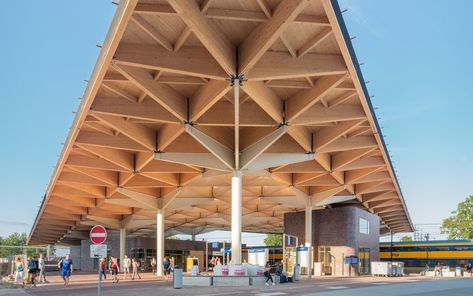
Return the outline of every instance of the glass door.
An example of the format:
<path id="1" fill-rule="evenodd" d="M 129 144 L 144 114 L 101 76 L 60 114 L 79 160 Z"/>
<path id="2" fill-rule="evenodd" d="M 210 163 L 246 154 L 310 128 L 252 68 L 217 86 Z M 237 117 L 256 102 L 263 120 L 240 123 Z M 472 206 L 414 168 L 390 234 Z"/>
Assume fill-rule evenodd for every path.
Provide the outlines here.
<path id="1" fill-rule="evenodd" d="M 332 267 L 331 262 L 332 264 L 331 248 L 326 246 L 321 246 L 319 247 L 318 248 L 318 260 L 321 264 L 322 275 L 332 275 Z"/>
<path id="2" fill-rule="evenodd" d="M 359 262 L 359 274 L 369 274 L 370 272 L 370 248 L 359 248 L 359 254 L 358 252 Z"/>

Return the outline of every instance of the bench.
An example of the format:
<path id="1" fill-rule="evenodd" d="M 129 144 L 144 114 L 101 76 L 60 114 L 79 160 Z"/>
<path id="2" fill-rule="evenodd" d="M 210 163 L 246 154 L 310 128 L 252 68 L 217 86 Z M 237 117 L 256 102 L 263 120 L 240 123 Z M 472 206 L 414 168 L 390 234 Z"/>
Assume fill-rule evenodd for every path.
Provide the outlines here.
<path id="1" fill-rule="evenodd" d="M 213 286 L 249 286 L 250 284 L 250 277 L 248 276 L 214 276 L 213 279 Z"/>

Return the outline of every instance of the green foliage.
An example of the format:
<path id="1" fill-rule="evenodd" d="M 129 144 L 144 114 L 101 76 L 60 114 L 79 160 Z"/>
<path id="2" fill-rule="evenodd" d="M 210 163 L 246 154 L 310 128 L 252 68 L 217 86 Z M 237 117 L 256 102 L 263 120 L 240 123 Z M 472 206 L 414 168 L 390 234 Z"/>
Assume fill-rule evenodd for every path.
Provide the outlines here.
<path id="1" fill-rule="evenodd" d="M 264 240 L 265 245 L 270 246 L 282 246 L 283 242 L 282 234 L 267 234 L 266 238 Z"/>
<path id="2" fill-rule="evenodd" d="M 450 217 L 443 220 L 442 227 L 442 233 L 447 234 L 449 239 L 473 239 L 473 195 L 471 195 L 463 201 L 459 203 L 456 210 L 452 212 Z"/>
<path id="3" fill-rule="evenodd" d="M 413 241 L 412 237 L 407 235 L 405 236 L 404 236 L 399 240 L 402 242 L 409 242 Z"/>
<path id="4" fill-rule="evenodd" d="M 23 246 L 26 244 L 27 238 L 27 234 L 25 233 L 13 233 L 7 237 L 3 238 L 0 237 L 0 246 Z M 0 247 L 0 257 L 5 257 L 5 256 L 21 254 L 23 253 L 23 251 L 21 247 L 16 248 L 4 247 Z"/>

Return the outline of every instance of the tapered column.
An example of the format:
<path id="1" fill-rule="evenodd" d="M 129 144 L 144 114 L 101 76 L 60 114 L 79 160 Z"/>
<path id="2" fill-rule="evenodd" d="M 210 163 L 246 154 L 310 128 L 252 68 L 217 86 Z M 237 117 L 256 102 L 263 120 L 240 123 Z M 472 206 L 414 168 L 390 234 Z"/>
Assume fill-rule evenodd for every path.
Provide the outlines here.
<path id="1" fill-rule="evenodd" d="M 158 209 L 157 212 L 157 248 L 156 254 L 157 258 L 156 257 L 157 263 L 157 276 L 162 276 L 163 274 L 163 270 L 164 248 L 164 209 Z"/>
<path id="2" fill-rule="evenodd" d="M 231 255 L 233 264 L 241 264 L 241 242 L 242 220 L 242 176 L 241 171 L 235 171 L 232 178 L 232 203 L 231 222 L 232 244 L 232 251 Z"/>
<path id="3" fill-rule="evenodd" d="M 308 249 L 308 253 L 307 257 L 308 263 L 308 278 L 312 277 L 312 245 L 312 211 L 311 200 L 309 197 L 307 200 L 305 211 L 305 245 Z"/>
<path id="4" fill-rule="evenodd" d="M 123 264 L 123 260 L 125 255 L 126 245 L 126 228 L 120 228 L 119 247 L 119 252 L 120 264 Z"/>

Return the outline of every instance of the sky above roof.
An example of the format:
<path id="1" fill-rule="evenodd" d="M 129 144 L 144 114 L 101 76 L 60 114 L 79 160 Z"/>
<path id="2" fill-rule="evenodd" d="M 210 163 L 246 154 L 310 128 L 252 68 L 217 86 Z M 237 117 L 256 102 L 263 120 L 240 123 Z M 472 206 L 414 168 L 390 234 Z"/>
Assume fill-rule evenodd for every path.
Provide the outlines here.
<path id="1" fill-rule="evenodd" d="M 341 9 L 349 9 L 343 14 L 355 48 L 370 93 L 393 160 L 413 223 L 439 223 L 455 209 L 458 202 L 473 193 L 473 115 L 473 91 L 471 87 L 473 80 L 473 69 L 471 29 L 470 12 L 473 8 L 473 2 L 465 0 L 455 2 L 422 0 L 412 1 L 340 0 Z M 0 50 L 0 103 L 0 131 L 2 142 L 0 149 L 0 162 L 3 167 L 0 173 L 0 237 L 15 232 L 29 232 L 67 135 L 82 94 L 99 52 L 97 45 L 103 42 L 116 8 L 110 1 L 102 0 L 66 1 L 50 0 L 46 2 L 30 1 L 7 1 L 0 11 L 0 35 L 2 39 Z M 250 233 L 245 242 L 261 243 L 260 237 Z M 218 232 L 215 237 L 225 239 L 227 234 Z"/>

